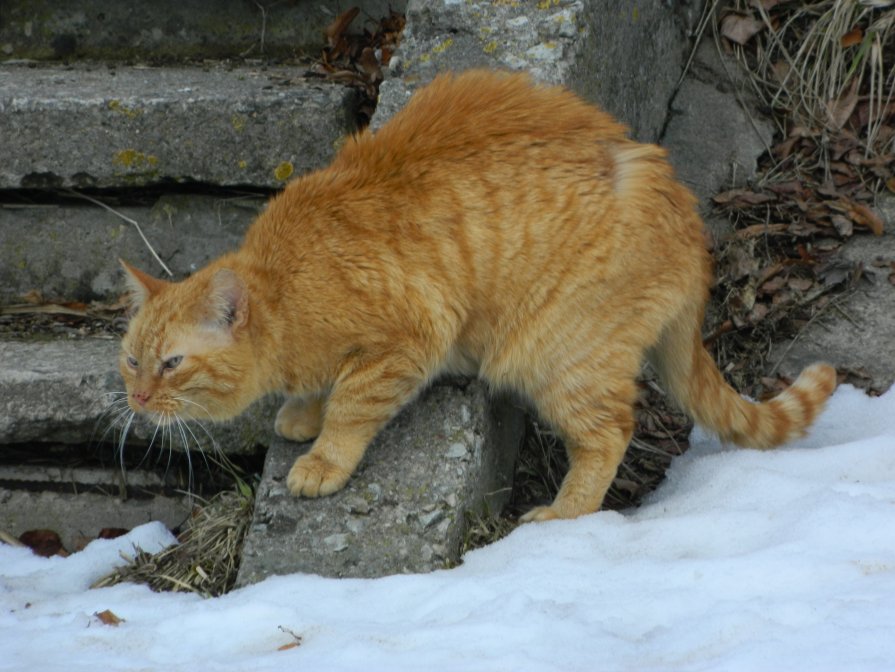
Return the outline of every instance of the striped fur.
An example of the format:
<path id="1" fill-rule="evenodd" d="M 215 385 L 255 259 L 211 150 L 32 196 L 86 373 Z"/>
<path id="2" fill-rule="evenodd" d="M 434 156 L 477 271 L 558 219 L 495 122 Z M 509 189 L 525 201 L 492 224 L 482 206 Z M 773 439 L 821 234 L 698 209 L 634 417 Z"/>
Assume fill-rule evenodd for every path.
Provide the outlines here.
<path id="1" fill-rule="evenodd" d="M 835 385 L 834 371 L 826 365 L 810 366 L 790 389 L 766 405 L 746 402 L 725 383 L 699 338 L 710 279 L 710 262 L 693 196 L 675 180 L 661 148 L 628 141 L 624 126 L 565 90 L 534 85 L 526 76 L 476 71 L 437 78 L 375 136 L 365 133 L 348 142 L 329 167 L 294 180 L 249 229 L 242 246 L 179 284 L 164 283 L 128 269 L 138 311 L 123 341 L 121 365 L 134 411 L 220 419 L 234 416 L 263 394 L 283 391 L 290 396 L 275 419 L 278 433 L 300 441 L 317 436 L 310 452 L 296 461 L 287 480 L 293 494 L 324 496 L 344 486 L 378 430 L 432 378 L 449 371 L 475 372 L 495 387 L 524 394 L 565 440 L 572 466 L 553 505 L 530 512 L 528 519 L 566 518 L 597 510 L 622 458 L 634 428 L 635 379 L 648 353 L 673 394 L 699 422 L 741 445 L 770 448 L 801 434 L 816 416 Z"/>

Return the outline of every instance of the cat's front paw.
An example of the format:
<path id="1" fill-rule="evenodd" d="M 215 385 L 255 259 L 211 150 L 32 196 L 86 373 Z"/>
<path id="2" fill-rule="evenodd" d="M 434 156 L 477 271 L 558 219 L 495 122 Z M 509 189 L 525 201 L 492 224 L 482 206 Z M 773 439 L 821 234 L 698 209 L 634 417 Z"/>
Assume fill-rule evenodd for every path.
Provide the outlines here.
<path id="1" fill-rule="evenodd" d="M 349 479 L 351 474 L 328 460 L 312 453 L 308 453 L 299 457 L 292 466 L 287 478 L 287 485 L 291 493 L 296 496 L 316 497 L 329 495 L 343 488 Z"/>
<path id="2" fill-rule="evenodd" d="M 541 506 L 535 508 L 523 515 L 520 519 L 521 523 L 536 522 L 540 522 L 557 519 L 563 517 L 551 506 Z"/>

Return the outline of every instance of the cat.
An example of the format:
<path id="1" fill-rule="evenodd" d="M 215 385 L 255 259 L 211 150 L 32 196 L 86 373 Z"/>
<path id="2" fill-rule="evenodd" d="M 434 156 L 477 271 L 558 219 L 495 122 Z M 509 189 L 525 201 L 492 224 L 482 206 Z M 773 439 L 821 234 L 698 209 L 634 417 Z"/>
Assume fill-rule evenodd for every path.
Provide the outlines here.
<path id="1" fill-rule="evenodd" d="M 276 433 L 296 441 L 315 440 L 309 452 L 296 460 L 286 479 L 291 493 L 312 498 L 343 488 L 377 432 L 434 377 L 450 372 L 477 374 L 495 389 L 511 389 L 523 395 L 564 440 L 571 464 L 554 502 L 526 513 L 524 520 L 571 518 L 598 510 L 632 436 L 637 375 L 648 357 L 674 398 L 701 424 L 742 447 L 771 448 L 803 434 L 836 386 L 835 369 L 825 364 L 810 365 L 789 388 L 767 403 L 749 403 L 727 384 L 702 343 L 700 332 L 711 279 L 711 265 L 694 196 L 676 180 L 661 148 L 628 140 L 625 126 L 564 88 L 535 84 L 527 75 L 479 70 L 438 76 L 377 133 L 362 132 L 348 141 L 328 167 L 299 177 L 273 198 L 248 231 L 242 245 L 178 284 L 156 279 L 122 262 L 136 311 L 123 338 L 120 365 L 132 410 L 168 421 L 174 417 L 224 419 L 235 416 L 264 394 L 284 391 L 288 396 L 275 419 Z"/>

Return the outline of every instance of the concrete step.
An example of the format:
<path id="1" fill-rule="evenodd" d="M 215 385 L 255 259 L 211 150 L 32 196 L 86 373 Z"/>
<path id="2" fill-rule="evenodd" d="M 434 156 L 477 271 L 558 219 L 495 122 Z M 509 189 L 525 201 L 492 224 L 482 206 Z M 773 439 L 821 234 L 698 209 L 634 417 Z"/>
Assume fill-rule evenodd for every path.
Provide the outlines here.
<path id="1" fill-rule="evenodd" d="M 401 573 L 433 571 L 457 563 L 467 511 L 499 511 L 509 498 L 515 459 L 523 434 L 523 413 L 508 399 L 490 400 L 482 383 L 473 382 L 466 385 L 436 384 L 392 421 L 373 442 L 357 472 L 342 491 L 321 499 L 295 498 L 288 493 L 285 480 L 294 459 L 308 448 L 284 441 L 275 442 L 268 452 L 261 483 L 258 489 L 254 517 L 243 548 L 238 585 L 254 583 L 272 575 L 300 572 L 336 577 L 372 577 Z"/>
<path id="2" fill-rule="evenodd" d="M 155 58 L 166 61 L 187 59 L 230 58 L 249 56 L 291 57 L 303 53 L 317 53 L 323 42 L 323 31 L 341 11 L 354 4 L 362 9 L 351 28 L 359 33 L 371 17 L 387 16 L 390 9 L 402 11 L 405 3 L 400 0 L 363 0 L 345 4 L 321 2 L 278 2 L 256 3 L 239 0 L 216 0 L 213 5 L 177 0 L 145 0 L 139 3 L 127 3 L 104 0 L 68 0 L 62 1 L 4 0 L 0 9 L 0 58 L 42 60 L 79 59 L 128 60 Z"/>
<path id="3" fill-rule="evenodd" d="M 116 338 L 91 338 L 27 342 L 19 341 L 0 341 L 0 445 L 36 442 L 56 442 L 68 444 L 89 444 L 102 440 L 116 440 L 122 427 L 113 423 L 112 401 L 125 389 L 117 369 L 119 345 Z M 277 406 L 276 399 L 265 399 L 249 409 L 244 415 L 230 423 L 212 426 L 205 424 L 213 439 L 194 423 L 189 440 L 191 449 L 213 450 L 215 446 L 226 453 L 252 453 L 260 446 L 269 445 L 273 438 L 273 420 Z M 135 422 L 128 433 L 129 443 L 138 445 L 133 450 L 143 450 L 156 428 L 148 422 Z M 179 436 L 174 432 L 174 449 L 182 448 Z M 168 449 L 157 437 L 156 450 Z"/>
<path id="4" fill-rule="evenodd" d="M 125 217 L 136 222 L 154 250 L 179 280 L 223 253 L 238 247 L 245 231 L 267 201 L 263 196 L 233 193 L 214 196 L 203 194 L 169 194 L 156 197 L 155 202 L 145 206 L 119 206 L 114 199 L 98 196 L 99 200 L 114 204 L 115 213 L 89 202 L 72 199 L 61 205 L 36 205 L 8 204 L 0 207 L 0 305 L 19 303 L 23 295 L 36 290 L 48 300 L 110 301 L 124 292 L 122 274 L 118 259 L 122 258 L 153 275 L 164 277 L 163 271 L 133 225 Z"/>
<path id="5" fill-rule="evenodd" d="M 164 494 L 164 481 L 152 472 L 130 471 L 125 474 L 119 469 L 23 466 L 0 466 L 0 529 L 16 537 L 29 530 L 49 529 L 59 533 L 63 546 L 69 551 L 77 550 L 93 539 L 104 528 L 132 528 L 157 519 L 170 528 L 180 527 L 188 518 L 195 501 L 185 494 Z M 146 495 L 123 498 L 124 485 Z"/>
<path id="6" fill-rule="evenodd" d="M 82 188 L 132 187 L 174 182 L 282 187 L 290 177 L 327 164 L 344 138 L 354 130 L 355 90 L 340 85 L 302 78 L 302 68 L 268 67 L 229 69 L 221 65 L 205 67 L 149 68 L 89 65 L 35 67 L 0 64 L 0 134 L 4 146 L 0 172 L 0 189 L 77 187 Z"/>

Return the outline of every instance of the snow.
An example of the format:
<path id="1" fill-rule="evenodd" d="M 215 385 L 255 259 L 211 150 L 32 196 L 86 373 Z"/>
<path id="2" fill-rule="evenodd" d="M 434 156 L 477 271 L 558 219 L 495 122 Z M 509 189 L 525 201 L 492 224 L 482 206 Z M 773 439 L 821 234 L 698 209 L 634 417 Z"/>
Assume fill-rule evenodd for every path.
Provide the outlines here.
<path id="1" fill-rule="evenodd" d="M 116 540 L 97 540 L 67 559 L 34 557 L 29 551 L 0 545 L 0 670 L 126 670 L 157 671 L 194 670 L 641 670 L 883 670 L 895 668 L 895 390 L 873 399 L 845 385 L 838 390 L 810 436 L 772 453 L 729 448 L 696 430 L 690 452 L 674 461 L 667 480 L 640 509 L 623 513 L 603 512 L 576 520 L 525 525 L 500 542 L 469 554 L 461 567 L 425 575 L 397 576 L 373 580 L 337 580 L 305 575 L 277 577 L 213 600 L 182 594 L 157 594 L 134 584 L 89 591 L 89 583 L 108 572 L 135 545 L 151 551 L 174 542 L 161 524 L 147 524 Z M 117 627 L 103 625 L 93 614 L 108 609 L 125 620 Z"/>

